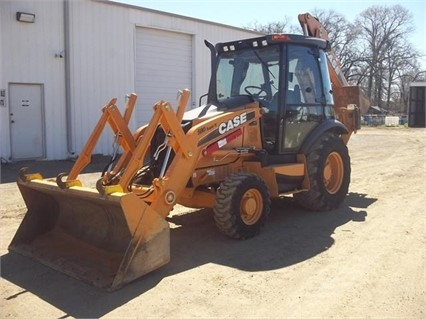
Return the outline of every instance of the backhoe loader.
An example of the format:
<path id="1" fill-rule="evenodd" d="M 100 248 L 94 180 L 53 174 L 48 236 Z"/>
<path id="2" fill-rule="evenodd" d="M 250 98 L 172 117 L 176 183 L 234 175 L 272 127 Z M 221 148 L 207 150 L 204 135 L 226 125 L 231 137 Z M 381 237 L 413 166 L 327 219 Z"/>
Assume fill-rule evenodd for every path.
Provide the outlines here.
<path id="1" fill-rule="evenodd" d="M 271 199 L 290 194 L 303 207 L 316 211 L 335 210 L 345 198 L 350 181 L 350 159 L 346 145 L 352 133 L 359 128 L 359 119 L 366 106 L 358 87 L 348 86 L 320 23 L 308 14 L 301 14 L 299 19 L 304 31 L 303 35 L 275 34 L 213 45 L 205 42 L 211 53 L 212 72 L 206 104 L 185 112 L 190 93 L 186 89 L 182 91 L 175 111 L 169 101 L 155 103 L 150 123 L 131 133 L 128 125 L 137 95 L 131 94 L 123 115 L 112 98 L 102 109 L 102 115 L 70 172 L 61 173 L 54 179 L 45 179 L 38 173 L 29 173 L 26 168 L 21 169 L 17 182 L 28 210 L 10 245 L 10 249 L 100 288 L 115 290 L 170 261 L 170 232 L 166 218 L 176 204 L 197 208 L 211 208 L 217 228 L 229 237 L 240 239 L 250 238 L 257 235 L 269 216 Z M 94 187 L 83 186 L 78 177 L 88 164 L 103 129 L 108 126 L 112 129 L 120 153 L 113 157 Z"/>

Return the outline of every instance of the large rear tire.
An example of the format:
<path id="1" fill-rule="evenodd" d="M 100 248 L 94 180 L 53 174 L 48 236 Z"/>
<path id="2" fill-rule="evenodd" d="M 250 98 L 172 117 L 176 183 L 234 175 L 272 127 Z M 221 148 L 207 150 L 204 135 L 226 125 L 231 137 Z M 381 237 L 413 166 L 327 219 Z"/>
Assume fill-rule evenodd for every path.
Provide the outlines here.
<path id="1" fill-rule="evenodd" d="M 316 211 L 328 211 L 337 208 L 343 201 L 347 194 L 350 182 L 350 176 L 351 172 L 350 161 L 348 150 L 342 139 L 334 134 L 330 133 L 325 133 L 313 147 L 312 151 L 307 155 L 307 163 L 310 186 L 309 191 L 294 194 L 295 199 L 302 207 Z"/>
<path id="2" fill-rule="evenodd" d="M 237 173 L 226 178 L 221 184 L 218 190 L 214 210 L 214 219 L 216 224 L 220 231 L 233 238 L 241 239 L 245 239 L 253 237 L 258 234 L 269 215 L 271 202 L 267 188 L 265 184 L 261 178 L 254 174 L 246 173 Z"/>

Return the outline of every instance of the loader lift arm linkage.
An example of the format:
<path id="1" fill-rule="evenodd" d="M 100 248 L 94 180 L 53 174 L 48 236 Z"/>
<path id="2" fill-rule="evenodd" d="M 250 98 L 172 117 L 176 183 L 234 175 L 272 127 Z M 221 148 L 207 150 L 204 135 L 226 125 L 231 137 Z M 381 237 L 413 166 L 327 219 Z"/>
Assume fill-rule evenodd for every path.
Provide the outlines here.
<path id="1" fill-rule="evenodd" d="M 100 194 L 111 194 L 115 192 L 131 192 L 140 193 L 147 190 L 131 189 L 131 180 L 142 165 L 146 154 L 150 146 L 151 141 L 158 126 L 162 127 L 166 135 L 168 145 L 185 160 L 180 162 L 187 166 L 192 167 L 187 160 L 195 155 L 195 151 L 191 150 L 180 125 L 190 94 L 189 90 L 185 89 L 181 93 L 177 109 L 175 114 L 170 103 L 161 100 L 153 106 L 154 114 L 150 121 L 150 123 L 132 135 L 128 127 L 129 122 L 136 100 L 136 94 L 131 94 L 123 117 L 116 106 L 116 99 L 112 99 L 102 110 L 102 115 L 70 172 L 65 182 L 56 181 L 61 188 L 73 186 L 82 184 L 76 178 L 89 163 L 92 153 L 101 134 L 108 122 L 115 135 L 115 141 L 124 151 L 117 163 L 112 169 L 106 172 L 96 185 Z M 161 189 L 167 185 L 167 177 L 153 181 L 155 195 L 161 193 Z M 165 218 L 169 212 L 166 207 L 161 208 L 163 201 L 150 204 Z M 167 206 L 174 204 L 176 197 L 175 192 L 170 190 L 167 194 Z M 57 176 L 61 179 L 66 173 Z M 114 178 L 120 173 L 119 179 Z M 174 183 L 176 186 L 183 183 Z"/>

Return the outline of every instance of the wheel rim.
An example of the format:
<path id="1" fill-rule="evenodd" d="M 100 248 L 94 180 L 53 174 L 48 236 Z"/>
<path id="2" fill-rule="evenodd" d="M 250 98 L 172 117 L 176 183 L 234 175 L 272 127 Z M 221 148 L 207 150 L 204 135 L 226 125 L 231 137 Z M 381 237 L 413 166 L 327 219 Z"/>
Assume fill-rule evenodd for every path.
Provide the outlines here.
<path id="1" fill-rule="evenodd" d="M 260 218 L 262 214 L 263 208 L 263 201 L 261 193 L 256 189 L 249 189 L 243 196 L 241 201 L 240 210 L 240 215 L 243 222 L 248 225 L 252 225 L 256 223 Z"/>
<path id="2" fill-rule="evenodd" d="M 326 160 L 323 174 L 324 176 L 324 185 L 328 193 L 333 194 L 337 193 L 340 189 L 342 185 L 344 173 L 344 166 L 343 161 L 339 153 L 335 152 L 331 152 L 328 156 Z"/>

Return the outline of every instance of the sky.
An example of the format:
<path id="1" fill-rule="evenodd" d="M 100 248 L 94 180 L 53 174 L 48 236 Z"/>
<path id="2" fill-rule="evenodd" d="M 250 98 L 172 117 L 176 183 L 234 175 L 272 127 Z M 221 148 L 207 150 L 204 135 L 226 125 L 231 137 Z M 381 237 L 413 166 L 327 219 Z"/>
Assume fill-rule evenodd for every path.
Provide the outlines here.
<path id="1" fill-rule="evenodd" d="M 413 17 L 413 23 L 415 30 L 409 40 L 424 56 L 426 53 L 426 0 L 406 0 L 402 1 L 388 0 L 342 0 L 338 1 L 330 0 L 317 1 L 303 0 L 259 0 L 255 1 L 251 0 L 217 0 L 213 1 L 207 0 L 155 0 L 150 1 L 138 0 L 112 0 L 116 2 L 121 2 L 133 5 L 162 11 L 238 27 L 246 27 L 254 23 L 265 24 L 272 22 L 283 21 L 286 17 L 291 19 L 290 24 L 298 25 L 297 16 L 300 13 L 311 12 L 315 9 L 326 10 L 324 11 L 333 10 L 340 14 L 344 15 L 348 21 L 353 22 L 358 15 L 364 10 L 373 6 L 391 6 L 399 4 L 409 10 Z M 426 56 L 421 59 L 422 69 L 426 71 Z"/>

